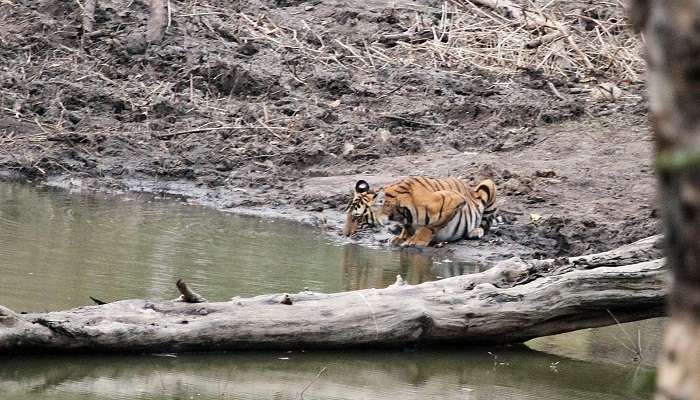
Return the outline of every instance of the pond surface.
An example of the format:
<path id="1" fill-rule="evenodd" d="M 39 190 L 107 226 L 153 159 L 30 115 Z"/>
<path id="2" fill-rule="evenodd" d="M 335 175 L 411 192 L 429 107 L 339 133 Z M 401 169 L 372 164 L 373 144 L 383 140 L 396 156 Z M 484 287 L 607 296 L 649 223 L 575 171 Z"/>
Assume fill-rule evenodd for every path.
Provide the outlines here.
<path id="1" fill-rule="evenodd" d="M 14 310 L 32 312 L 70 308 L 91 304 L 90 296 L 106 300 L 130 298 L 174 298 L 178 296 L 174 283 L 179 277 L 184 279 L 211 300 L 227 300 L 234 296 L 248 296 L 266 293 L 302 291 L 306 287 L 313 291 L 332 292 L 371 287 L 381 288 L 393 283 L 399 273 L 411 283 L 478 271 L 479 267 L 465 263 L 433 262 L 420 254 L 389 251 L 333 242 L 323 233 L 303 225 L 280 220 L 245 217 L 175 201 L 155 200 L 152 196 L 138 195 L 111 197 L 67 193 L 56 189 L 6 184 L 0 184 L 0 265 L 3 273 L 0 277 L 0 303 Z"/>
<path id="2" fill-rule="evenodd" d="M 331 240 L 322 232 L 298 224 L 239 216 L 169 200 L 134 195 L 110 197 L 91 194 L 73 194 L 55 189 L 0 183 L 0 303 L 17 311 L 57 310 L 90 304 L 89 295 L 108 301 L 129 298 L 165 299 L 178 297 L 173 281 L 181 277 L 212 301 L 275 292 L 298 292 L 305 288 L 325 292 L 388 286 L 398 273 L 412 283 L 478 271 L 478 265 L 430 259 L 420 254 L 362 247 Z M 296 399 L 308 384 L 304 399 L 650 399 L 654 361 L 659 348 L 663 320 L 657 319 L 536 339 L 523 346 L 500 348 L 459 348 L 405 351 L 257 353 L 253 352 L 204 355 L 166 355 L 78 357 L 0 357 L 0 399 Z"/>

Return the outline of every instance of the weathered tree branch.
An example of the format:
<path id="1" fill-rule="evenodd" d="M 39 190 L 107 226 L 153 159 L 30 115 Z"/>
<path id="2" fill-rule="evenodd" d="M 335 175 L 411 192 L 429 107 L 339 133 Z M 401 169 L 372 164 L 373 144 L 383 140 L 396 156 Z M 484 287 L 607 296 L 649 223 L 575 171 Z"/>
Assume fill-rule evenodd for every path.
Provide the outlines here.
<path id="1" fill-rule="evenodd" d="M 86 34 L 92 32 L 94 28 L 96 4 L 97 0 L 85 0 L 83 12 L 83 18 L 82 22 L 83 26 L 83 34 Z"/>
<path id="2" fill-rule="evenodd" d="M 181 294 L 178 300 L 183 301 L 189 303 L 201 303 L 208 301 L 204 297 L 198 294 L 189 288 L 187 284 L 180 278 L 176 283 L 176 285 Z"/>
<path id="3" fill-rule="evenodd" d="M 150 15 L 147 26 L 146 39 L 147 43 L 158 43 L 162 41 L 164 37 L 167 24 L 167 11 L 166 0 L 149 0 Z"/>
<path id="4" fill-rule="evenodd" d="M 396 346 L 450 343 L 498 343 L 521 342 L 535 337 L 579 329 L 614 324 L 613 314 L 621 322 L 663 315 L 666 280 L 663 259 L 659 259 L 658 236 L 605 253 L 575 258 L 525 262 L 516 258 L 504 261 L 488 271 L 415 285 L 399 284 L 383 289 L 374 289 L 328 294 L 305 292 L 288 295 L 267 295 L 214 303 L 187 303 L 180 301 L 127 300 L 57 312 L 19 315 L 0 307 L 0 353 L 101 351 L 106 352 L 167 352 L 248 349 L 333 348 L 367 346 Z"/>

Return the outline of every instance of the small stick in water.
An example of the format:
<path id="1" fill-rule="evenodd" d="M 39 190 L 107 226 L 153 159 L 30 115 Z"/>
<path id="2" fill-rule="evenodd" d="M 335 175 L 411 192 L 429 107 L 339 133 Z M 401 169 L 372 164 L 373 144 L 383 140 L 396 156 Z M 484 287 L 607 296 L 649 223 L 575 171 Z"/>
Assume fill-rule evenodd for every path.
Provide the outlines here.
<path id="1" fill-rule="evenodd" d="M 89 296 L 90 299 L 98 305 L 103 305 L 108 303 L 106 302 L 91 296 Z"/>
<path id="2" fill-rule="evenodd" d="M 176 283 L 176 285 L 181 294 L 181 295 L 177 300 L 189 303 L 199 303 L 208 301 L 204 297 L 191 290 L 183 280 L 179 279 Z"/>

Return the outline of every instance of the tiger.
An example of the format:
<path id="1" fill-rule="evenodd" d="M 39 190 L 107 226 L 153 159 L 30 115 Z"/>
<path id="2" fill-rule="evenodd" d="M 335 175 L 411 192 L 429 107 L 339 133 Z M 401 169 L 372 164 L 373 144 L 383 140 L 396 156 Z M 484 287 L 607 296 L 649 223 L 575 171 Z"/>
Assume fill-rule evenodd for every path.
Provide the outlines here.
<path id="1" fill-rule="evenodd" d="M 378 219 L 374 210 L 374 206 L 375 200 L 378 196 L 378 192 L 372 191 L 368 183 L 363 180 L 359 180 L 355 186 L 353 197 L 346 208 L 346 221 L 342 231 L 345 236 L 350 236 L 356 233 L 358 229 L 368 227 L 372 228 L 380 226 L 384 224 Z"/>
<path id="2" fill-rule="evenodd" d="M 346 211 L 347 215 L 344 231 L 349 236 L 361 226 L 378 226 L 390 221 L 398 222 L 401 228 L 391 233 L 398 234 L 391 242 L 403 247 L 412 246 L 427 246 L 432 243 L 454 241 L 464 238 L 480 239 L 490 228 L 496 214 L 496 185 L 491 179 L 482 180 L 474 189 L 457 178 L 438 179 L 423 177 L 409 177 L 389 185 L 384 189 L 384 202 L 377 212 L 373 206 L 379 191 L 372 191 L 366 181 L 358 181 L 355 188 L 355 194 Z"/>

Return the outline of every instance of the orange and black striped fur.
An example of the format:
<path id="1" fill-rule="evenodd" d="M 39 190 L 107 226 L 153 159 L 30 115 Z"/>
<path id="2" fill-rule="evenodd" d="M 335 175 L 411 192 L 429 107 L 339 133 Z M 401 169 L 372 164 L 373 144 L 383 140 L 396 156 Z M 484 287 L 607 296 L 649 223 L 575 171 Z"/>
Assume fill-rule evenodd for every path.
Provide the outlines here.
<path id="1" fill-rule="evenodd" d="M 366 203 L 364 208 L 369 208 L 372 215 L 365 213 L 367 220 L 378 224 L 380 220 L 385 218 L 399 223 L 402 227 L 401 232 L 392 242 L 404 246 L 425 246 L 435 242 L 455 241 L 464 238 L 481 238 L 489 229 L 496 212 L 496 188 L 494 182 L 489 179 L 482 181 L 474 188 L 455 178 L 436 179 L 423 177 L 410 177 L 387 186 L 384 190 L 384 201 L 380 210 L 376 213 L 371 206 L 376 197 L 376 193 L 371 191 L 368 184 L 361 185 L 364 191 L 373 194 L 370 198 L 372 203 Z M 353 201 L 361 201 L 356 188 L 356 195 Z M 352 218 L 349 212 L 348 221 Z M 358 206 L 358 210 L 363 208 Z"/>
<path id="2" fill-rule="evenodd" d="M 356 183 L 353 198 L 346 208 L 346 222 L 342 232 L 346 236 L 353 235 L 359 229 L 365 227 L 376 227 L 382 225 L 378 219 L 374 211 L 374 203 L 378 193 L 374 191 L 370 190 L 369 184 L 365 180 L 360 180 Z"/>

